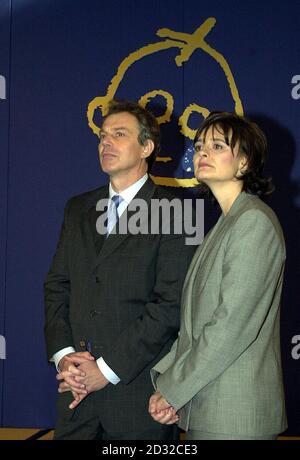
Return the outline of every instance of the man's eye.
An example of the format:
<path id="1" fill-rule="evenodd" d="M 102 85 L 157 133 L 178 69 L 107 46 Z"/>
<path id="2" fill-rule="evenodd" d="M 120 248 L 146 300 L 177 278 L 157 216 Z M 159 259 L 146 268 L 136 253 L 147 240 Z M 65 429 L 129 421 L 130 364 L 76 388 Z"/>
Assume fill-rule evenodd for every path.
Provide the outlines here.
<path id="1" fill-rule="evenodd" d="M 125 135 L 124 132 L 117 131 L 115 134 L 116 137 L 123 137 Z"/>

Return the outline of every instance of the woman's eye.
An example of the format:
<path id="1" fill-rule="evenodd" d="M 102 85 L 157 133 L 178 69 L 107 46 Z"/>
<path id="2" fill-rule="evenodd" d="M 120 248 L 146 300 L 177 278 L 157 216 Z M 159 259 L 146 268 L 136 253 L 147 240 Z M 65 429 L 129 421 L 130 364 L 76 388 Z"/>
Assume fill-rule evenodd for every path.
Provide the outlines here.
<path id="1" fill-rule="evenodd" d="M 197 153 L 201 151 L 202 147 L 202 145 L 201 144 L 197 144 L 194 148 L 195 153 Z"/>
<path id="2" fill-rule="evenodd" d="M 214 146 L 215 149 L 218 150 L 224 149 L 223 148 L 223 146 L 221 144 L 217 143 L 215 143 Z"/>

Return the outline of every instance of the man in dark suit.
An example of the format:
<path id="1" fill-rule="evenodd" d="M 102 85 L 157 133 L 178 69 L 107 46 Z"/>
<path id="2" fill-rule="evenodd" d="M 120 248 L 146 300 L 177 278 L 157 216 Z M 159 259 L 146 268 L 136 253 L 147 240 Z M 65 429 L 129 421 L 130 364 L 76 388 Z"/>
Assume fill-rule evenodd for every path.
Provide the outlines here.
<path id="1" fill-rule="evenodd" d="M 159 149 L 159 127 L 154 116 L 137 104 L 129 101 L 111 101 L 100 132 L 99 156 L 101 167 L 110 177 L 110 184 L 73 198 L 67 203 L 64 220 L 56 252 L 45 282 L 45 300 L 46 310 L 45 333 L 49 360 L 54 362 L 59 372 L 57 377 L 60 381 L 58 403 L 58 420 L 55 432 L 55 439 L 176 439 L 178 432 L 174 426 L 164 426 L 152 420 L 147 410 L 148 400 L 152 392 L 150 369 L 167 353 L 177 334 L 179 327 L 180 298 L 183 281 L 195 247 L 186 244 L 184 233 L 178 234 L 171 228 L 167 235 L 160 224 L 158 233 L 115 232 L 119 218 L 119 226 L 130 217 L 130 203 L 138 198 L 148 205 L 148 217 L 152 218 L 150 202 L 163 199 L 171 200 L 172 196 L 162 188 L 156 186 L 148 176 L 147 169 Z M 115 214 L 113 224 L 107 224 L 105 231 L 101 231 L 102 203 L 105 198 L 108 202 L 107 218 L 112 210 Z"/>

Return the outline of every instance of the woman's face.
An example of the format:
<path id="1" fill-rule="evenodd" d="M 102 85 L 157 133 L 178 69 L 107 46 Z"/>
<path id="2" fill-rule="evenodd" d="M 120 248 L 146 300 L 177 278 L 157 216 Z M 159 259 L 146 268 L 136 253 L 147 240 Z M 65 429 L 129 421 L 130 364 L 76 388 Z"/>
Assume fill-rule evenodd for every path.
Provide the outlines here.
<path id="1" fill-rule="evenodd" d="M 204 139 L 203 135 L 201 134 L 194 147 L 195 151 L 193 160 L 195 177 L 200 181 L 205 183 L 208 185 L 219 182 L 235 182 L 237 177 L 245 164 L 245 157 L 239 153 L 239 146 L 237 142 L 233 150 L 226 142 L 221 129 L 212 126 L 208 130 Z M 230 142 L 231 133 L 228 137 Z"/>

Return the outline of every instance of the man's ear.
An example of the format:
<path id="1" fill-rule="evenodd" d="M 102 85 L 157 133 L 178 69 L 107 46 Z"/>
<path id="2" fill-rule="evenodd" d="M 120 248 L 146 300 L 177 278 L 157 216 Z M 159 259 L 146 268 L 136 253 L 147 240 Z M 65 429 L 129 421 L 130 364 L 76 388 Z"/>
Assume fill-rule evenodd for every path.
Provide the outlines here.
<path id="1" fill-rule="evenodd" d="M 152 140 L 148 139 L 145 143 L 142 148 L 142 158 L 146 158 L 150 156 L 154 149 L 154 142 Z"/>

